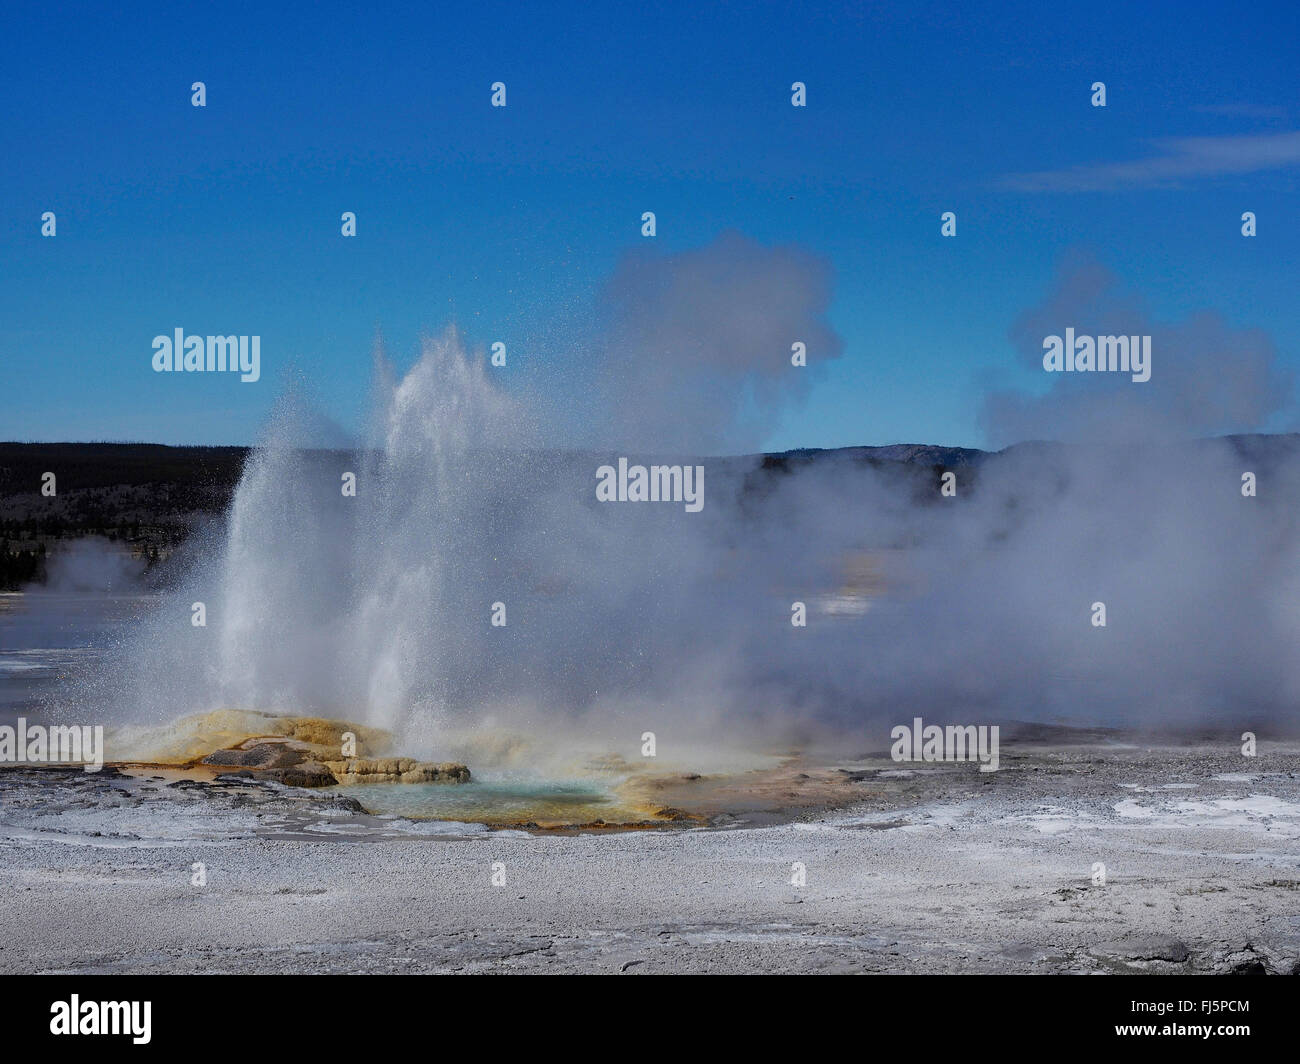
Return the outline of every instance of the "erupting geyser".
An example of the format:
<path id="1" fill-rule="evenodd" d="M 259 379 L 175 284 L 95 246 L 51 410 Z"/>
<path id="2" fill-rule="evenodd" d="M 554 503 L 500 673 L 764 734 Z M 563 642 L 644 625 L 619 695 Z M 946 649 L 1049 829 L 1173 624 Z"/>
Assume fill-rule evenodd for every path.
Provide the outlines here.
<path id="1" fill-rule="evenodd" d="M 454 330 L 424 344 L 417 362 L 400 378 L 379 355 L 372 415 L 361 441 L 338 441 L 304 401 L 287 399 L 245 469 L 226 522 L 190 539 L 187 576 L 85 696 L 122 719 L 156 721 L 227 707 L 355 720 L 393 731 L 404 754 L 502 764 L 595 746 L 637 760 L 641 734 L 656 731 L 662 752 L 813 742 L 847 736 L 885 749 L 890 725 L 914 718 L 987 724 L 1026 719 L 1181 726 L 1232 713 L 1285 719 L 1300 683 L 1290 650 L 1300 625 L 1292 594 L 1299 550 L 1286 499 L 1300 497 L 1300 462 L 1290 442 L 1250 459 L 1230 440 L 1193 440 L 1160 376 L 1141 389 L 1160 408 L 1159 434 L 1145 435 L 1143 416 L 1112 423 L 1114 440 L 1009 448 L 959 472 L 960 488 L 943 496 L 929 467 L 864 461 L 847 452 L 766 467 L 760 457 L 719 457 L 745 404 L 692 404 L 690 421 L 667 397 L 754 385 L 770 407 L 776 389 L 768 371 L 734 355 L 736 346 L 780 349 L 775 337 L 813 329 L 825 301 L 820 282 L 794 286 L 798 300 L 775 299 L 800 263 L 731 237 L 709 251 L 619 272 L 621 322 L 595 350 L 587 390 L 567 379 L 563 402 L 536 384 L 506 389 L 482 352 L 466 352 Z M 709 489 L 697 505 L 648 506 L 598 487 L 623 458 L 652 470 L 698 468 Z M 669 359 L 673 388 L 655 390 L 653 353 L 683 350 Z M 1246 500 L 1238 491 L 1246 461 L 1271 487 Z M 731 313 L 701 319 L 695 288 L 711 291 Z M 1175 360 L 1182 333 L 1161 334 L 1161 348 Z M 1106 603 L 1108 627 L 1088 623 L 1095 602 Z M 810 623 L 792 627 L 792 607 Z"/>

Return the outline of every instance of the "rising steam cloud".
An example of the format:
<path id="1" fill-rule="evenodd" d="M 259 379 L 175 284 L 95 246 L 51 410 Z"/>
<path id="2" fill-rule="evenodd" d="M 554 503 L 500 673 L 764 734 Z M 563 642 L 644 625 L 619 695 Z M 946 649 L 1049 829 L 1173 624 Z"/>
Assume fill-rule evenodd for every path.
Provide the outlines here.
<path id="1" fill-rule="evenodd" d="M 1020 317 L 1009 336 L 1026 367 L 1041 374 L 1044 337 L 1062 333 L 1067 326 L 1084 335 L 1150 336 L 1154 354 L 1151 379 L 1138 388 L 1123 374 L 1056 375 L 1044 396 L 998 391 L 985 398 L 982 424 L 991 443 L 997 448 L 1025 440 L 1050 439 L 1084 443 L 1108 442 L 1141 443 L 1255 431 L 1292 402 L 1294 376 L 1280 366 L 1273 341 L 1261 330 L 1233 328 L 1218 314 L 1208 309 L 1176 323 L 1155 321 L 1135 294 L 1125 291 L 1116 275 L 1091 258 L 1075 257 L 1067 263 L 1045 301 Z"/>
<path id="2" fill-rule="evenodd" d="M 768 247 L 733 231 L 702 248 L 670 255 L 642 249 L 626 256 L 600 294 L 598 312 L 602 331 L 585 345 L 594 354 L 589 388 L 574 382 L 587 403 L 575 437 L 589 446 L 696 455 L 757 452 L 776 428 L 783 413 L 802 400 L 822 367 L 841 356 L 843 343 L 825 320 L 832 296 L 831 271 L 826 262 L 795 246 Z M 794 342 L 805 344 L 808 366 L 793 373 L 790 351 Z"/>
<path id="3" fill-rule="evenodd" d="M 386 726 L 431 750 L 446 751 L 447 737 L 502 722 L 536 735 L 597 734 L 628 748 L 645 728 L 673 741 L 766 742 L 846 737 L 881 747 L 890 725 L 917 716 L 977 723 L 1032 719 L 1186 727 L 1214 721 L 1292 723 L 1300 678 L 1291 650 L 1300 634 L 1296 513 L 1300 465 L 1290 445 L 1250 454 L 1228 443 L 1190 439 L 1213 429 L 1247 429 L 1280 406 L 1270 342 L 1208 316 L 1160 329 L 1151 386 L 1061 379 L 1042 399 L 991 395 L 986 412 L 996 437 L 1041 438 L 1059 428 L 1072 446 L 1018 446 L 958 472 L 958 497 L 941 499 L 933 470 L 864 464 L 845 454 L 780 472 L 753 458 L 700 458 L 759 442 L 807 383 L 788 363 L 791 340 L 804 340 L 814 363 L 839 356 L 842 344 L 825 323 L 831 278 L 816 258 L 729 235 L 708 248 L 670 258 L 630 256 L 604 293 L 608 331 L 588 344 L 596 362 L 566 421 L 550 396 L 502 389 L 481 354 L 468 351 L 454 331 L 425 342 L 417 363 L 401 376 L 380 356 L 373 415 L 362 447 L 320 450 L 305 406 L 288 401 L 247 466 L 226 524 L 193 544 L 192 572 L 97 693 L 127 715 L 157 720 L 227 706 L 325 714 Z M 595 468 L 635 448 L 704 461 L 707 505 L 696 515 L 674 505 L 597 503 Z M 1155 329 L 1095 270 L 1068 275 L 1050 301 L 1016 326 L 1023 351 L 1064 324 L 1128 333 Z M 1200 383 L 1212 359 L 1234 359 L 1240 374 L 1211 394 Z M 1241 496 L 1244 470 L 1260 474 L 1259 498 Z M 206 602 L 208 627 L 190 627 L 190 602 Z M 792 602 L 808 604 L 808 628 L 791 627 Z M 1093 602 L 1107 603 L 1108 627 L 1090 625 Z M 342 473 L 357 473 L 357 497 L 341 495 Z M 488 623 L 495 602 L 507 609 L 505 628 Z"/>

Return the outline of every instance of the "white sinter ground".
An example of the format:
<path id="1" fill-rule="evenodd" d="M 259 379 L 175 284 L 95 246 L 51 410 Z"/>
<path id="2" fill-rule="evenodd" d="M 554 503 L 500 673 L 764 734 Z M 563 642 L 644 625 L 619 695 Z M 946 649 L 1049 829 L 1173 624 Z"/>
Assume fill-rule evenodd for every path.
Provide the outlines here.
<path id="1" fill-rule="evenodd" d="M 1300 746 L 1265 743 L 1254 760 L 1207 746 L 1132 746 L 1004 747 L 1002 771 L 981 775 L 971 766 L 925 766 L 906 773 L 886 760 L 845 764 L 862 775 L 863 801 L 854 807 L 785 819 L 720 817 L 718 828 L 540 836 L 370 816 L 322 794 L 243 782 L 212 786 L 7 769 L 0 773 L 0 970 L 8 972 L 418 972 L 422 971 L 673 972 L 1055 972 L 1293 970 L 1300 961 Z M 795 861 L 806 868 L 806 886 L 790 885 Z M 206 866 L 206 886 L 192 885 L 194 862 Z M 505 886 L 493 886 L 494 862 L 504 864 Z M 1094 883 L 1095 864 L 1105 864 L 1105 886 Z"/>

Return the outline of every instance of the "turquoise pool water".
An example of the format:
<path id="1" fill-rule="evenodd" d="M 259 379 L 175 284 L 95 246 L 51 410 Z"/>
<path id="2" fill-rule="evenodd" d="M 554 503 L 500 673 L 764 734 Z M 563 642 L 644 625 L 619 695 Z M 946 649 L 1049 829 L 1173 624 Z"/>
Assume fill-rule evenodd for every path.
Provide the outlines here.
<path id="1" fill-rule="evenodd" d="M 612 795 L 597 785 L 569 781 L 559 782 L 536 780 L 476 780 L 467 784 L 372 784 L 334 788 L 339 792 L 357 799 L 369 812 L 399 815 L 415 819 L 430 819 L 498 824 L 533 821 L 539 823 L 582 823 L 602 819 L 618 818 L 619 807 Z"/>

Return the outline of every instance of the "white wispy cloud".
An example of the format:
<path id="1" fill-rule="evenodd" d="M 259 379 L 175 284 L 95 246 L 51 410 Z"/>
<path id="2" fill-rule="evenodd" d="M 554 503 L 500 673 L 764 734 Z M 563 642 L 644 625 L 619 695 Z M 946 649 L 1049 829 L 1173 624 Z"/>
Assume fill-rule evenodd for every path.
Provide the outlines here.
<path id="1" fill-rule="evenodd" d="M 1023 191 L 1101 191 L 1135 187 L 1169 186 L 1200 178 L 1285 169 L 1300 166 L 1300 132 L 1168 138 L 1154 142 L 1159 153 L 1146 158 L 1123 162 L 1081 165 L 1064 169 L 1007 175 L 1002 182 L 1005 186 Z"/>

